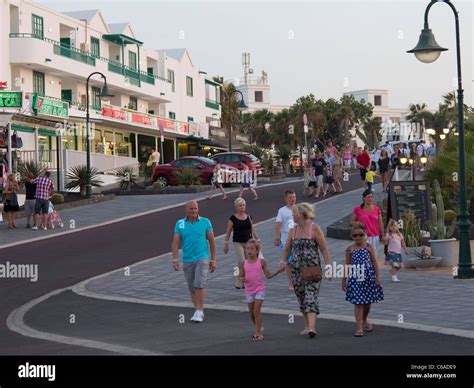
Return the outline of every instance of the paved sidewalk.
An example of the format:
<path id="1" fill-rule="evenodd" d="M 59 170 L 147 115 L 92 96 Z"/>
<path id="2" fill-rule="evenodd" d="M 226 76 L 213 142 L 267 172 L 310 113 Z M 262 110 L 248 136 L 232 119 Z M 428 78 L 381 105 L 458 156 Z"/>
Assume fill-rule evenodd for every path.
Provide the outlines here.
<path id="1" fill-rule="evenodd" d="M 391 283 L 388 267 L 381 265 L 385 300 L 372 306 L 371 318 L 387 321 L 394 325 L 413 324 L 434 326 L 438 328 L 463 330 L 465 335 L 473 338 L 474 334 L 474 280 L 454 280 L 449 272 L 439 271 L 421 272 L 414 270 L 402 270 L 399 276 L 401 283 Z M 116 299 L 152 301 L 173 304 L 189 304 L 189 297 L 182 272 L 173 272 L 171 265 L 171 258 L 168 254 L 131 266 L 130 277 L 122 270 L 94 279 L 85 285 L 85 296 L 89 292 L 91 296 Z M 245 308 L 243 290 L 235 290 L 233 276 L 236 264 L 232 248 L 227 257 L 223 253 L 223 237 L 217 240 L 218 258 L 218 270 L 210 276 L 208 283 L 207 303 L 220 306 Z M 325 230 L 328 225 L 350 213 L 355 205 L 360 204 L 362 189 L 336 196 L 316 204 L 316 221 Z M 320 303 L 321 317 L 327 316 L 340 317 L 347 319 L 353 319 L 353 306 L 345 300 L 345 296 L 341 289 L 341 279 L 334 279 L 330 282 L 324 281 L 320 293 Z M 281 274 L 275 278 L 267 281 L 267 297 L 263 307 L 298 313 L 298 307 L 294 293 L 287 289 L 286 274 Z M 258 231 L 263 243 L 263 253 L 269 264 L 270 270 L 274 270 L 278 265 L 280 253 L 279 248 L 274 246 L 274 219 L 257 224 Z M 340 263 L 344 263 L 344 250 L 351 242 L 344 240 L 327 239 L 332 260 Z"/>
<path id="2" fill-rule="evenodd" d="M 16 221 L 17 229 L 11 230 L 7 228 L 6 217 L 4 215 L 4 221 L 0 223 L 0 250 L 4 244 L 15 243 L 44 236 L 49 236 L 75 229 L 93 226 L 99 224 L 112 221 L 124 217 L 134 216 L 149 211 L 155 211 L 160 208 L 176 205 L 187 201 L 193 199 L 197 200 L 204 199 L 208 196 L 208 191 L 203 193 L 185 194 L 142 195 L 134 196 L 116 196 L 114 200 L 104 202 L 60 211 L 59 213 L 64 224 L 64 228 L 57 229 L 41 230 L 36 230 L 26 229 L 26 218 L 21 218 Z M 259 187 L 280 182 L 289 182 L 297 180 L 299 178 L 286 178 L 280 181 L 262 182 Z M 225 189 L 227 192 L 234 192 L 240 189 L 235 185 Z M 214 191 L 214 195 L 218 196 L 221 195 L 219 191 Z"/>

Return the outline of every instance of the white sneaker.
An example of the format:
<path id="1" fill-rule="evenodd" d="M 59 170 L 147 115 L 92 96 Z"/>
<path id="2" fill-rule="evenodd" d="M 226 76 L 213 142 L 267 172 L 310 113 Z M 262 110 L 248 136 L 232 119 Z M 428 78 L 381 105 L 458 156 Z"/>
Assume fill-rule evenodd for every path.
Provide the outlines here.
<path id="1" fill-rule="evenodd" d="M 196 311 L 196 315 L 194 321 L 194 322 L 198 322 L 199 323 L 203 322 L 204 318 L 204 314 L 202 310 L 200 311 Z"/>
<path id="2" fill-rule="evenodd" d="M 397 276 L 398 275 L 392 275 L 391 278 L 392 278 L 392 282 L 400 282 L 400 281 Z"/>
<path id="3" fill-rule="evenodd" d="M 33 230 L 38 230 L 38 227 L 37 226 L 33 226 L 32 229 Z"/>
<path id="4" fill-rule="evenodd" d="M 194 314 L 191 318 L 190 320 L 193 322 L 195 322 L 198 312 L 197 309 Z"/>

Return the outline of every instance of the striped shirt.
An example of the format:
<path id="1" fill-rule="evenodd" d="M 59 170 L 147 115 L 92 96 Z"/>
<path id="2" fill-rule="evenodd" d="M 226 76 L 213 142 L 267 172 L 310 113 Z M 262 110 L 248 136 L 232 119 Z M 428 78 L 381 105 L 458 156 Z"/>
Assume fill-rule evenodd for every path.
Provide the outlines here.
<path id="1" fill-rule="evenodd" d="M 35 199 L 39 199 L 48 200 L 50 195 L 50 191 L 54 191 L 54 185 L 50 178 L 49 178 L 45 176 L 41 176 L 31 181 L 31 183 L 35 183 L 37 185 L 36 188 Z"/>

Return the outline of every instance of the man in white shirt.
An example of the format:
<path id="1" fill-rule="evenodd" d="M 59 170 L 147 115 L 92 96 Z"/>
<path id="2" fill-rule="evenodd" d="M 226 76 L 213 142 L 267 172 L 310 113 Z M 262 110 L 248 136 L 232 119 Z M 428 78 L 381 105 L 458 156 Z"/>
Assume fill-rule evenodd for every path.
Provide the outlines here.
<path id="1" fill-rule="evenodd" d="M 275 234 L 276 232 L 275 245 L 280 247 L 280 249 L 283 250 L 288 239 L 289 230 L 294 227 L 293 214 L 293 209 L 296 203 L 296 193 L 291 190 L 287 190 L 285 193 L 286 206 L 280 208 L 277 215 L 276 221 Z M 288 277 L 288 289 L 293 291 L 293 285 L 291 277 L 291 264 L 293 257 L 293 253 L 292 251 L 286 260 L 286 270 Z"/>
<path id="2" fill-rule="evenodd" d="M 156 167 L 160 162 L 160 153 L 154 148 L 152 148 L 150 157 L 153 167 Z"/>

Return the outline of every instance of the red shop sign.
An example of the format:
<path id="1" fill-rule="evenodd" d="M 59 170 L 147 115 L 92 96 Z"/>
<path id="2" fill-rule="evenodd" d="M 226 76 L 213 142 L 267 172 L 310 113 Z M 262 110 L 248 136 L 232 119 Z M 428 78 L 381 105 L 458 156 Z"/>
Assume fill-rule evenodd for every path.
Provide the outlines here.
<path id="1" fill-rule="evenodd" d="M 152 117 L 150 116 L 139 114 L 132 114 L 132 122 L 147 125 L 152 125 Z"/>
<path id="2" fill-rule="evenodd" d="M 126 121 L 126 112 L 121 110 L 117 110 L 106 106 L 102 108 L 102 115 L 108 117 L 109 117 L 120 120 Z"/>

